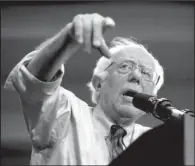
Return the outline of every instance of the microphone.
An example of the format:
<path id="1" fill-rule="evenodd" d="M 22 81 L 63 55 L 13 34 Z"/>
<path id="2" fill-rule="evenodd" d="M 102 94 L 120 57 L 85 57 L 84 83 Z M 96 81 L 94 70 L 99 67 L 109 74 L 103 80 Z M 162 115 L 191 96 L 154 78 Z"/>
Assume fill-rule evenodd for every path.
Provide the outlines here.
<path id="1" fill-rule="evenodd" d="M 166 98 L 162 98 L 158 99 L 157 97 L 141 93 L 136 93 L 133 98 L 133 100 L 132 102 L 135 107 L 147 113 L 149 113 L 153 114 L 153 116 L 163 121 L 166 121 L 170 119 L 179 120 L 181 120 L 183 117 L 185 113 L 189 112 L 194 113 L 194 112 L 186 110 L 179 110 L 174 107 L 173 106 L 171 102 L 167 99 Z"/>

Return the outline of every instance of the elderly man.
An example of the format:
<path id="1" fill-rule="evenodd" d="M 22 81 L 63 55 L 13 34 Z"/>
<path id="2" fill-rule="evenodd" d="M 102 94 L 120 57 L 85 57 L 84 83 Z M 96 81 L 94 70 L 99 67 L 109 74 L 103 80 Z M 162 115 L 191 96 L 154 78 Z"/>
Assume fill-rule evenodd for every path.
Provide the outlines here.
<path id="1" fill-rule="evenodd" d="M 56 165 L 83 165 L 107 165 L 135 140 L 142 134 L 151 128 L 134 123 L 145 113 L 132 105 L 132 91 L 142 92 L 148 94 L 156 95 L 163 83 L 163 69 L 155 58 L 141 45 L 129 39 L 121 38 L 116 38 L 111 42 L 112 46 L 109 50 L 103 37 L 103 33 L 109 29 L 114 27 L 115 23 L 111 17 L 104 17 L 96 13 L 94 14 L 85 14 L 75 16 L 72 22 L 68 23 L 62 30 L 39 46 L 36 50 L 30 53 L 19 62 L 11 72 L 5 83 L 5 87 L 15 89 L 19 94 L 22 107 L 26 123 L 32 143 L 31 165 Z M 90 107 L 83 101 L 77 97 L 71 92 L 60 86 L 64 73 L 64 67 L 69 59 L 82 45 L 89 54 L 92 47 L 97 49 L 104 55 L 99 60 L 94 70 L 92 79 L 88 86 L 92 92 L 92 100 L 96 105 L 94 108 Z"/>

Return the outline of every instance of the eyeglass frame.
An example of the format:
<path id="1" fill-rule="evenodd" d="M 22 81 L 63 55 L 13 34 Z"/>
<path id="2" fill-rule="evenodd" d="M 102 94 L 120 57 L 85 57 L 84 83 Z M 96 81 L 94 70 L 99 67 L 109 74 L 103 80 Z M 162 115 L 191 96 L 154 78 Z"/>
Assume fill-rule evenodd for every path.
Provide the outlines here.
<path id="1" fill-rule="evenodd" d="M 140 70 L 141 68 L 137 65 L 138 64 L 133 61 L 129 60 L 124 60 L 126 61 L 123 61 L 118 64 L 120 66 L 122 63 L 127 62 L 127 61 L 132 63 L 133 65 L 133 70 L 130 72 L 127 73 L 129 74 L 135 71 L 136 68 L 139 69 L 140 73 L 141 71 Z M 148 82 L 151 82 L 156 85 L 158 84 L 160 77 L 156 72 L 152 71 L 154 73 L 156 73 L 156 79 L 154 80 L 154 81 L 150 80 L 147 80 L 142 77 L 144 80 Z M 117 63 L 113 61 L 108 65 L 109 66 L 105 68 L 104 71 L 105 71 L 109 68 L 114 64 L 116 64 L 117 66 Z M 155 82 L 155 81 L 156 80 L 157 80 L 156 83 Z M 151 70 L 150 68 L 149 70 Z M 142 72 L 141 75 L 142 76 Z"/>

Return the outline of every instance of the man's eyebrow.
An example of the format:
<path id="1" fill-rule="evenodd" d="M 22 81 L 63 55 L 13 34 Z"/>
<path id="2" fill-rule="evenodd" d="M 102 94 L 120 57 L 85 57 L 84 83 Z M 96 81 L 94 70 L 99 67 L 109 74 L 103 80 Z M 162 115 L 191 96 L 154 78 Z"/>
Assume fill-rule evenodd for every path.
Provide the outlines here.
<path id="1" fill-rule="evenodd" d="M 138 66 L 144 68 L 144 69 L 148 69 L 153 70 L 153 68 L 151 66 L 143 64 L 138 64 Z"/>
<path id="2" fill-rule="evenodd" d="M 135 63 L 136 65 L 136 61 L 135 60 L 127 59 L 121 62 L 128 62 Z"/>

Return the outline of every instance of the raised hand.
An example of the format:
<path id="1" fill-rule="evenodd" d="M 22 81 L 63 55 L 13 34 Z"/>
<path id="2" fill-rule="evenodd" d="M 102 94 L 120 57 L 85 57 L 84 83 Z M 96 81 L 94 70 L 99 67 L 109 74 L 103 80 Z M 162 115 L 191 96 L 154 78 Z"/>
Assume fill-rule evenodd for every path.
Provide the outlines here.
<path id="1" fill-rule="evenodd" d="M 110 54 L 107 46 L 104 39 L 103 34 L 105 31 L 115 26 L 115 23 L 113 19 L 109 17 L 104 17 L 99 14 L 95 13 L 93 14 L 80 14 L 75 16 L 71 22 L 67 25 L 68 29 L 68 32 L 71 38 L 78 42 L 80 44 L 84 44 L 84 50 L 88 52 L 89 53 L 91 52 L 91 48 L 93 47 L 97 48 L 100 52 L 102 54 L 107 57 L 110 57 Z"/>

